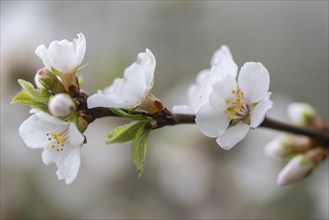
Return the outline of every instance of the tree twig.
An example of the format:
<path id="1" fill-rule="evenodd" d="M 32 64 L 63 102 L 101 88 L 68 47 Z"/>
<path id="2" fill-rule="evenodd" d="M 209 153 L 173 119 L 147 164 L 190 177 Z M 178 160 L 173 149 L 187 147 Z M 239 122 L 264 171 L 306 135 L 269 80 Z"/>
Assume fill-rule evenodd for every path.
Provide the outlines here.
<path id="1" fill-rule="evenodd" d="M 317 141 L 320 145 L 329 149 L 329 133 L 320 132 L 309 129 L 298 127 L 268 118 L 265 118 L 260 127 L 268 128 L 285 132 L 293 133 L 294 134 L 307 136 Z M 133 111 L 129 113 L 133 114 L 137 114 L 141 115 L 146 116 L 153 120 L 152 129 L 157 129 L 166 126 L 171 126 L 181 124 L 195 124 L 195 115 L 181 114 L 172 114 L 169 110 L 165 109 L 162 113 L 158 114 L 150 115 L 144 112 L 138 111 Z M 84 112 L 85 114 L 90 116 L 90 123 L 96 119 L 104 117 L 120 117 L 112 112 L 110 109 L 106 108 L 98 107 L 100 108 L 85 109 Z M 127 110 L 123 110 L 127 112 Z M 170 112 L 170 114 L 167 113 Z"/>

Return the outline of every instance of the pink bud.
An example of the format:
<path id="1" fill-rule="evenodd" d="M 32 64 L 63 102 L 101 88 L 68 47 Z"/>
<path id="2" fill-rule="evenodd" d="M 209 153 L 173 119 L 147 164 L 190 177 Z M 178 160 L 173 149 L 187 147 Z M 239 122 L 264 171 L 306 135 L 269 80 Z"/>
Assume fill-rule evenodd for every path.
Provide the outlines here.
<path id="1" fill-rule="evenodd" d="M 47 74 L 47 72 L 45 68 L 40 68 L 35 75 L 34 80 L 37 87 L 38 88 L 43 88 L 43 86 L 40 82 L 39 79 L 45 77 Z"/>

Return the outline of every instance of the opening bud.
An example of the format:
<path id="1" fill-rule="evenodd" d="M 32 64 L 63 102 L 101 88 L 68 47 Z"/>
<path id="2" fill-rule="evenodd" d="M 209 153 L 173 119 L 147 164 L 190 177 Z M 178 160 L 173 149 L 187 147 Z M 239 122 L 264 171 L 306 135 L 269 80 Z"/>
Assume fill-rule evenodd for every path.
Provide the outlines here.
<path id="1" fill-rule="evenodd" d="M 315 166 L 319 164 L 322 160 L 326 158 L 327 154 L 327 150 L 324 149 L 320 147 L 319 147 L 312 149 L 305 153 L 306 154 L 299 155 L 290 160 L 290 161 L 279 174 L 277 180 L 277 184 L 281 186 L 283 185 L 287 185 L 295 183 L 303 179 L 309 175 L 312 171 Z"/>
<path id="2" fill-rule="evenodd" d="M 58 94 L 57 94 L 51 98 L 48 104 L 48 109 L 51 114 L 57 117 L 64 117 L 68 116 L 75 110 L 75 106 L 70 96 L 66 94 L 62 93 Z"/>
<path id="3" fill-rule="evenodd" d="M 38 88 L 43 88 L 45 87 L 41 84 L 40 79 L 41 78 L 45 78 L 47 75 L 47 70 L 44 68 L 40 68 L 35 75 L 34 80 L 37 87 Z"/>
<path id="4" fill-rule="evenodd" d="M 313 141 L 310 138 L 302 136 L 295 136 L 284 134 L 280 135 L 265 145 L 264 152 L 266 155 L 271 157 L 280 161 L 284 160 L 288 160 L 295 156 L 297 154 L 303 153 L 310 149 L 313 145 Z"/>
<path id="5" fill-rule="evenodd" d="M 288 105 L 287 112 L 288 116 L 293 123 L 299 126 L 308 126 L 309 124 L 313 119 L 316 115 L 316 112 L 314 108 L 308 104 L 304 103 L 292 103 Z"/>

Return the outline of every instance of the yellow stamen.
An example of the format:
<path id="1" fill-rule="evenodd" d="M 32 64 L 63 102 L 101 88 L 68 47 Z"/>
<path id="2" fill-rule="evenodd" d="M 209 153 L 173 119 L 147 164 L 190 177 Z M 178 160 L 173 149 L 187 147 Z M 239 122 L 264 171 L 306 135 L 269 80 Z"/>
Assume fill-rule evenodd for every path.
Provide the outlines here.
<path id="1" fill-rule="evenodd" d="M 232 104 L 223 112 L 228 113 L 227 118 L 228 120 L 232 120 L 233 119 L 242 112 L 243 108 L 244 108 L 243 97 L 243 92 L 238 88 L 235 90 L 231 90 L 232 94 L 236 94 L 236 100 L 231 102 Z M 230 103 L 230 100 L 226 100 L 227 105 L 228 104 Z"/>
<path id="2" fill-rule="evenodd" d="M 48 137 L 48 139 L 51 143 L 52 144 L 48 146 L 47 149 L 52 149 L 56 148 L 56 150 L 57 152 L 64 151 L 65 144 L 67 132 L 67 130 L 66 130 L 63 132 L 57 133 L 59 132 L 46 133 L 46 137 L 47 136 L 51 135 L 51 137 Z"/>

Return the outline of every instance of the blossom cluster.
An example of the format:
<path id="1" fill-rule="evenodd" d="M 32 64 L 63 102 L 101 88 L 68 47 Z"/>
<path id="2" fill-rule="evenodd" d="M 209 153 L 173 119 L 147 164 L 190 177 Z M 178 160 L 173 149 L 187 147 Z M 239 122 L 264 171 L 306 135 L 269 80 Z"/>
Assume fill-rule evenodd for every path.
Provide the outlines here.
<path id="1" fill-rule="evenodd" d="M 41 45 L 36 48 L 35 52 L 42 61 L 44 66 L 38 70 L 35 76 L 35 85 L 23 80 L 17 80 L 23 89 L 13 99 L 12 103 L 27 104 L 31 106 L 31 116 L 23 122 L 19 129 L 20 135 L 27 146 L 34 149 L 38 148 L 43 149 L 41 157 L 44 164 L 56 163 L 58 169 L 56 174 L 60 180 L 64 179 L 68 185 L 76 179 L 80 166 L 80 149 L 87 140 L 83 133 L 95 118 L 95 112 L 100 109 L 117 116 L 128 118 L 135 121 L 115 129 L 108 135 L 109 139 L 108 143 L 119 143 L 132 142 L 132 158 L 137 169 L 139 176 L 143 173 L 146 150 L 147 138 L 152 129 L 161 127 L 155 119 L 168 120 L 174 120 L 180 115 L 195 115 L 195 122 L 200 132 L 209 137 L 216 138 L 216 142 L 221 148 L 229 150 L 242 140 L 250 130 L 259 127 L 265 119 L 265 115 L 272 107 L 271 95 L 269 91 L 270 81 L 268 70 L 260 62 L 247 62 L 239 69 L 232 56 L 229 48 L 224 45 L 217 50 L 211 59 L 210 68 L 202 70 L 197 76 L 195 83 L 190 86 L 187 92 L 188 98 L 188 104 L 174 106 L 172 111 L 168 110 L 162 102 L 151 91 L 154 84 L 154 74 L 156 66 L 156 58 L 149 48 L 137 55 L 137 60 L 124 70 L 123 77 L 114 79 L 112 84 L 89 97 L 81 88 L 77 73 L 80 69 L 86 50 L 86 41 L 84 35 L 80 33 L 72 42 L 65 40 L 51 42 L 49 46 Z M 302 175 L 291 171 L 298 161 L 308 159 L 308 166 L 303 170 L 308 170 L 318 163 L 320 154 L 325 155 L 326 151 L 316 148 L 311 144 L 312 140 L 292 137 L 292 148 L 288 150 L 281 148 L 282 144 L 287 142 L 287 138 L 281 136 L 267 145 L 266 153 L 279 158 L 289 158 L 294 152 L 302 153 L 302 160 L 295 157 L 279 175 L 278 184 L 285 184 L 297 178 L 290 176 Z M 292 120 L 300 122 L 300 114 L 312 118 L 315 113 L 311 109 L 307 113 L 292 105 L 290 113 Z"/>

